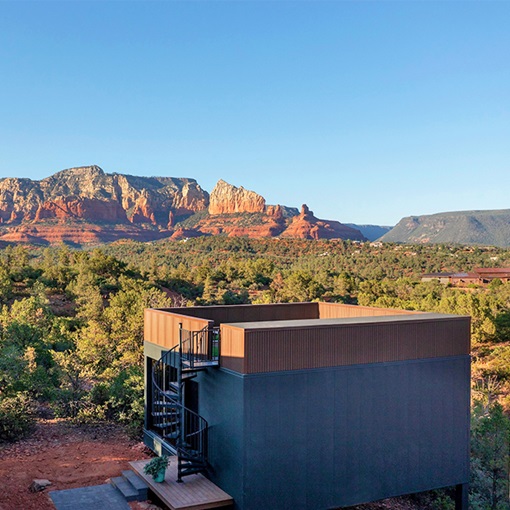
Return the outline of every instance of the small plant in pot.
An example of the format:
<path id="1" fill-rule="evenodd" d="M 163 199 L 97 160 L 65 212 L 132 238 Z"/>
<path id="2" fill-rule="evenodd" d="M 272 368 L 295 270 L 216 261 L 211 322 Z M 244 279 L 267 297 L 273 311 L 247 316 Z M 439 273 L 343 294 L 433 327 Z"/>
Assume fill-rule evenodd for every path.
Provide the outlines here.
<path id="1" fill-rule="evenodd" d="M 168 456 L 164 455 L 162 456 L 153 458 L 150 462 L 145 465 L 144 469 L 144 473 L 153 477 L 154 481 L 160 483 L 164 481 L 165 477 L 165 472 L 169 461 Z"/>

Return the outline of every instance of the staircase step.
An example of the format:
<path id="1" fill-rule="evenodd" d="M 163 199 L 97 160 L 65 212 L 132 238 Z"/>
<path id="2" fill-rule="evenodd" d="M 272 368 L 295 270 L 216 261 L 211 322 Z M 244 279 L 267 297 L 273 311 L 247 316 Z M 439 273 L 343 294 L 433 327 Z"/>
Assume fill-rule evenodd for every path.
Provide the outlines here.
<path id="1" fill-rule="evenodd" d="M 153 426 L 157 428 L 164 429 L 170 428 L 171 426 L 170 424 L 163 422 L 165 423 L 154 423 Z"/>
<path id="2" fill-rule="evenodd" d="M 171 391 L 173 390 L 173 392 L 178 393 L 180 388 L 180 384 L 177 382 L 172 382 L 168 383 L 168 386 Z"/>
<path id="3" fill-rule="evenodd" d="M 156 401 L 155 400 L 154 405 L 159 406 L 172 408 L 177 409 L 179 408 L 179 406 L 177 402 L 167 401 Z"/>
<path id="4" fill-rule="evenodd" d="M 177 392 L 176 391 L 168 390 L 166 391 L 162 391 L 161 394 L 168 398 L 171 398 L 177 400 L 179 396 Z"/>
<path id="5" fill-rule="evenodd" d="M 195 463 L 187 462 L 182 462 L 181 464 L 181 468 L 184 469 L 205 469 L 206 465 L 205 463 L 201 462 L 193 462 Z"/>
<path id="6" fill-rule="evenodd" d="M 171 422 L 165 422 L 161 423 L 164 424 L 166 429 L 175 429 L 171 432 L 166 432 L 169 434 L 175 432 L 176 427 L 177 428 L 179 427 L 180 423 L 181 422 L 175 421 Z"/>
<path id="7" fill-rule="evenodd" d="M 185 450 L 184 451 L 180 449 L 179 452 L 179 456 L 183 462 L 201 462 L 202 460 L 202 455 L 199 451 L 195 450 L 191 450 L 194 453 L 190 453 L 190 450 Z"/>
<path id="8" fill-rule="evenodd" d="M 111 484 L 119 490 L 127 501 L 137 501 L 140 496 L 139 493 L 131 483 L 123 477 L 115 477 L 110 480 Z"/>
<path id="9" fill-rule="evenodd" d="M 145 501 L 148 497 L 148 485 L 135 473 L 131 470 L 123 470 L 122 473 L 122 477 L 128 481 L 134 488 L 134 489 L 138 491 L 139 497 L 139 501 Z"/>
<path id="10" fill-rule="evenodd" d="M 180 413 L 175 411 L 170 411 L 168 412 L 163 411 L 159 412 L 153 412 L 150 414 L 154 417 L 171 417 L 178 418 Z"/>
<path id="11" fill-rule="evenodd" d="M 167 439 L 178 439 L 180 436 L 180 431 L 177 430 L 177 431 L 172 432 L 164 435 L 164 438 Z"/>
<path id="12" fill-rule="evenodd" d="M 188 475 L 201 473 L 205 471 L 205 468 L 201 467 L 203 468 L 198 468 L 184 469 L 180 471 L 180 476 L 186 476 Z"/>

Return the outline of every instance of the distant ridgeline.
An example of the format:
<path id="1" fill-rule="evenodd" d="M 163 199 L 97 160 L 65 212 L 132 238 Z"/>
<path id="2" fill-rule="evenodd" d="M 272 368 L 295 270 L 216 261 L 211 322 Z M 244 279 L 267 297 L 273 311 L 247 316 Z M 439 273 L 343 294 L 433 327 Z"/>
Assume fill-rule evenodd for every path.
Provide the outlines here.
<path id="1" fill-rule="evenodd" d="M 474 245 L 489 245 L 503 247 L 510 247 L 510 210 L 489 210 L 487 211 L 465 211 L 441 213 L 430 215 L 404 217 L 394 228 L 382 236 L 380 240 L 386 242 L 411 243 L 452 243 Z"/>
<path id="2" fill-rule="evenodd" d="M 0 241 L 26 242 L 47 244 L 65 242 L 77 245 L 127 239 L 148 241 L 165 238 L 180 239 L 208 235 L 242 236 L 251 238 L 270 237 L 313 239 L 348 239 L 364 241 L 365 237 L 358 229 L 332 220 L 317 219 L 305 204 L 300 210 L 282 205 L 266 205 L 264 197 L 242 187 L 237 187 L 220 180 L 210 194 L 201 188 L 194 178 L 142 177 L 115 173 L 107 174 L 97 166 L 66 169 L 40 181 L 17 178 L 0 178 Z"/>

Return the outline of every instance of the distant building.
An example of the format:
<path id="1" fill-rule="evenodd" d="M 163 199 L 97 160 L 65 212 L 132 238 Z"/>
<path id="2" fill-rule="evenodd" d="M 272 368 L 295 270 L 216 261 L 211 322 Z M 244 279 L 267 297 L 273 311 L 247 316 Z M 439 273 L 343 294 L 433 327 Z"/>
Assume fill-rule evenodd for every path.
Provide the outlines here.
<path id="1" fill-rule="evenodd" d="M 435 280 L 439 280 L 440 283 L 446 284 L 450 284 L 454 286 L 466 286 L 470 284 L 481 285 L 481 286 L 486 285 L 495 279 L 499 279 L 503 282 L 507 282 L 510 281 L 510 268 L 476 268 L 471 272 L 445 273 L 430 273 L 422 275 L 421 279 L 423 282 Z"/>
<path id="2" fill-rule="evenodd" d="M 456 486 L 456 510 L 467 510 L 467 485 L 469 480 L 470 400 L 470 317 L 314 302 L 304 303 L 151 309 L 145 311 L 146 411 L 144 433 L 145 444 L 158 453 L 176 454 L 179 462 L 179 478 L 201 472 L 234 498 L 235 510 L 322 510 L 344 507 L 390 497 L 449 486 Z"/>

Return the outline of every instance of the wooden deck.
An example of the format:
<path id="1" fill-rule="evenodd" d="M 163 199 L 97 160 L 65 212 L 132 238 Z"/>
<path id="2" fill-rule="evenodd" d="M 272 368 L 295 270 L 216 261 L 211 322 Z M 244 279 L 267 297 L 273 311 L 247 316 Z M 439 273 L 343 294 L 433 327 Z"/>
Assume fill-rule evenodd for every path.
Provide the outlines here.
<path id="1" fill-rule="evenodd" d="M 201 474 L 187 476 L 183 479 L 183 483 L 177 483 L 177 457 L 170 457 L 164 483 L 157 483 L 153 481 L 152 477 L 144 474 L 143 469 L 148 460 L 134 461 L 129 463 L 133 469 L 149 486 L 152 491 L 172 510 L 205 510 L 231 506 L 234 499 Z"/>

